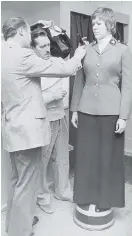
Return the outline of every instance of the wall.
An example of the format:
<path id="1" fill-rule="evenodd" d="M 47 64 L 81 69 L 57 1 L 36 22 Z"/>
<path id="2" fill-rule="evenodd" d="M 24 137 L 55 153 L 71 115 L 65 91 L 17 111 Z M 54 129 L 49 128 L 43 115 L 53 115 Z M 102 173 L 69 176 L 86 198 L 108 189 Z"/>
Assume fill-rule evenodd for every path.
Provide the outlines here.
<path id="1" fill-rule="evenodd" d="M 2 25 L 6 19 L 7 20 L 10 17 L 14 17 L 19 16 L 23 17 L 27 20 L 29 24 L 31 24 L 41 19 L 52 20 L 58 25 L 60 24 L 60 18 L 59 14 L 60 2 L 58 1 L 43 1 L 39 2 L 35 1 L 15 1 L 10 1 L 5 2 L 2 2 L 1 5 L 1 14 L 2 16 L 1 21 Z"/>
<path id="2" fill-rule="evenodd" d="M 120 1 L 103 2 L 97 1 L 99 2 L 85 1 L 77 1 L 76 3 L 72 1 L 61 1 L 60 4 L 60 26 L 65 29 L 66 29 L 69 36 L 70 36 L 70 11 L 72 11 L 85 14 L 87 15 L 91 15 L 97 7 L 102 6 L 110 7 L 111 8 L 115 11 L 117 20 L 122 23 L 127 24 L 129 21 L 129 28 L 125 31 L 128 31 L 128 43 L 132 52 L 132 2 L 118 2 Z M 128 155 L 132 155 L 132 116 L 128 123 L 126 131 L 125 146 L 125 151 Z"/>

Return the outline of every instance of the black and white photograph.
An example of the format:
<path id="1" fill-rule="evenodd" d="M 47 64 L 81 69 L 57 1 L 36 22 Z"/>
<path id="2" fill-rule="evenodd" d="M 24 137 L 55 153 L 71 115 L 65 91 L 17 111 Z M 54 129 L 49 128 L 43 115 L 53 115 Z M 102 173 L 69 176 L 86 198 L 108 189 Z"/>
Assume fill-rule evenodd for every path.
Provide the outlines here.
<path id="1" fill-rule="evenodd" d="M 43 1 L 1 1 L 1 236 L 132 236 L 132 1 Z"/>

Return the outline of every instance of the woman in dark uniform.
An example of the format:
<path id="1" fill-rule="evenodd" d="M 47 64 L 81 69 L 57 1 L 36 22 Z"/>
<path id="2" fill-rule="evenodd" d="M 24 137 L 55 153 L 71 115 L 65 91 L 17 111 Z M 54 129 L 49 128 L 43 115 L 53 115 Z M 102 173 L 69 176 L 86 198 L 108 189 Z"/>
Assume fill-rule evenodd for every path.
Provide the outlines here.
<path id="1" fill-rule="evenodd" d="M 113 37 L 116 31 L 116 23 L 114 14 L 112 10 L 107 8 L 99 8 L 92 14 L 92 23 L 93 31 L 96 41 L 87 46 L 87 53 L 84 60 L 82 69 L 77 74 L 75 79 L 71 107 L 71 111 L 73 111 L 72 120 L 73 125 L 78 128 L 77 133 L 76 164 L 75 169 L 74 192 L 74 201 L 84 210 L 88 210 L 91 204 L 95 205 L 95 212 L 103 212 L 113 207 L 124 207 L 125 202 L 124 197 L 124 166 L 123 162 L 124 152 L 124 132 L 126 125 L 126 121 L 130 116 L 132 105 L 132 56 L 129 47 L 116 41 Z"/>

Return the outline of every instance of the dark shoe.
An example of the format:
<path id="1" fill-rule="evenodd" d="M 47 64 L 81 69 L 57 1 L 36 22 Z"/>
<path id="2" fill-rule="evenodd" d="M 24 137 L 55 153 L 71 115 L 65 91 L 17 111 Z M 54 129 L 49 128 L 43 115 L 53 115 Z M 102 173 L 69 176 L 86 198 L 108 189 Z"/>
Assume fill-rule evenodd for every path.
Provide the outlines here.
<path id="1" fill-rule="evenodd" d="M 39 221 L 39 218 L 36 216 L 34 216 L 33 224 L 33 228 Z"/>
<path id="2" fill-rule="evenodd" d="M 32 229 L 33 231 L 30 236 L 35 236 L 35 233 L 34 232 L 37 226 L 38 221 L 39 223 L 39 218 L 36 216 L 34 216 L 32 227 L 34 227 Z"/>

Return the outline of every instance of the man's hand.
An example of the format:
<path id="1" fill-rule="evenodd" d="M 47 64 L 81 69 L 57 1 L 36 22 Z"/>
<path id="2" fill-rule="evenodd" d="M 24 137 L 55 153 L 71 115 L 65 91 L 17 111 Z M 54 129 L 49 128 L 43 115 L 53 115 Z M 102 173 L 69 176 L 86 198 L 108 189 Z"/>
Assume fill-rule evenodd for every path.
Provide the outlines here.
<path id="1" fill-rule="evenodd" d="M 81 61 L 83 59 L 86 54 L 86 47 L 84 44 L 83 46 L 79 46 L 76 50 L 74 54 L 74 57 L 76 57 L 80 59 Z"/>
<path id="2" fill-rule="evenodd" d="M 88 42 L 87 37 L 83 37 L 82 40 L 86 46 L 89 45 L 89 40 Z"/>
<path id="3" fill-rule="evenodd" d="M 72 120 L 71 121 L 74 127 L 77 128 L 78 128 L 78 113 L 77 112 L 73 112 L 72 116 Z"/>
<path id="4" fill-rule="evenodd" d="M 67 92 L 64 90 L 57 90 L 54 94 L 54 96 L 53 96 L 55 100 L 59 100 L 64 98 L 66 96 Z"/>
<path id="5" fill-rule="evenodd" d="M 64 89 L 62 92 L 62 97 L 63 99 L 66 95 L 67 93 Z"/>
<path id="6" fill-rule="evenodd" d="M 126 120 L 120 119 L 118 119 L 116 125 L 116 129 L 115 133 L 119 133 L 120 134 L 124 132 L 126 127 Z"/>

